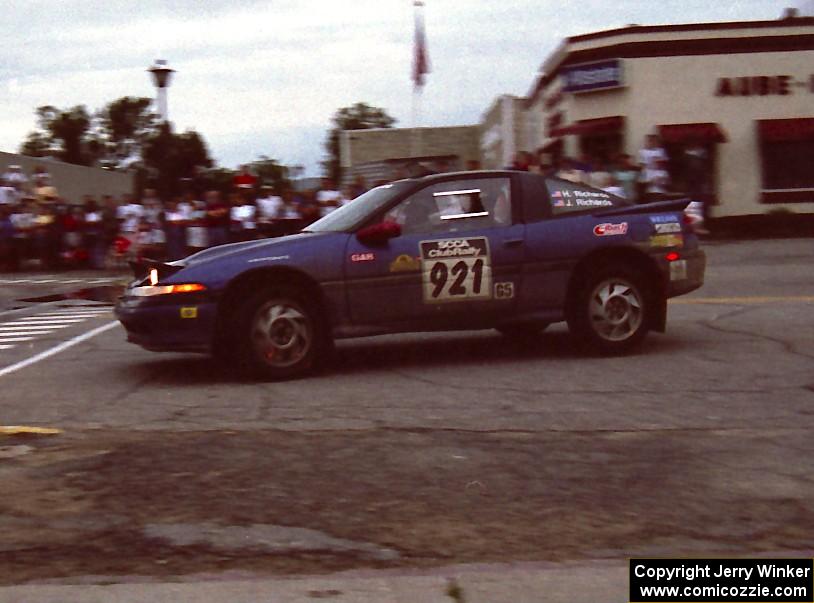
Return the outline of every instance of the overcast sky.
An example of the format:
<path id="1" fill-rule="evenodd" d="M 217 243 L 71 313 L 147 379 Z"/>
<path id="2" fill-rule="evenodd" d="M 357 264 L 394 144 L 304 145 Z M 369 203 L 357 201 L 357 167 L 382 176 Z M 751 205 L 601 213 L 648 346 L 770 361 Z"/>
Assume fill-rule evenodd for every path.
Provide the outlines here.
<path id="1" fill-rule="evenodd" d="M 0 70 L 0 150 L 15 152 L 35 123 L 34 108 L 48 103 L 64 109 L 80 103 L 93 110 L 121 96 L 155 96 L 147 69 L 156 58 L 165 58 L 177 72 L 169 91 L 169 116 L 178 131 L 194 128 L 203 135 L 216 162 L 231 168 L 265 154 L 287 164 L 305 164 L 307 175 L 319 175 L 325 135 L 335 109 L 361 101 L 384 108 L 403 127 L 412 126 L 412 83 L 410 79 L 413 36 L 413 0 L 268 0 L 264 2 L 205 0 L 106 0 L 0 0 L 0 38 L 3 48 Z M 776 19 L 786 6 L 810 7 L 813 0 L 658 0 L 425 0 L 425 20 L 431 68 L 422 98 L 421 126 L 475 124 L 497 95 L 505 93 L 526 95 L 544 58 L 567 36 L 627 25 L 736 20 Z"/>

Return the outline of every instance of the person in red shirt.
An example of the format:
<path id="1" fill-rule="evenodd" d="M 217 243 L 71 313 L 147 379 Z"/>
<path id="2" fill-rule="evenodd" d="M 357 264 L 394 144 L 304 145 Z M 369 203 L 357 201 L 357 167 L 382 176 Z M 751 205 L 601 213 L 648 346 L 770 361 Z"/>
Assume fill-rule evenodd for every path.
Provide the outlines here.
<path id="1" fill-rule="evenodd" d="M 208 234 L 208 240 L 209 246 L 215 246 L 229 243 L 230 211 L 229 206 L 221 200 L 220 192 L 216 190 L 210 190 L 205 194 L 206 210 L 206 222 Z"/>
<path id="2" fill-rule="evenodd" d="M 233 178 L 233 187 L 239 191 L 252 191 L 255 187 L 258 178 L 251 173 L 247 165 L 242 165 L 240 168 L 240 173 Z"/>

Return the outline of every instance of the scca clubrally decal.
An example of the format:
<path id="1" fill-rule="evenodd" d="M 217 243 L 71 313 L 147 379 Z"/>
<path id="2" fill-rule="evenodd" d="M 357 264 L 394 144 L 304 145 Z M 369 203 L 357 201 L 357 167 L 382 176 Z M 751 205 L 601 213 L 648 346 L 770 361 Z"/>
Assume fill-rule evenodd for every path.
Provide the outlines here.
<path id="1" fill-rule="evenodd" d="M 433 303 L 490 299 L 492 295 L 492 279 L 488 240 L 484 237 L 422 241 L 420 245 L 424 303 Z"/>

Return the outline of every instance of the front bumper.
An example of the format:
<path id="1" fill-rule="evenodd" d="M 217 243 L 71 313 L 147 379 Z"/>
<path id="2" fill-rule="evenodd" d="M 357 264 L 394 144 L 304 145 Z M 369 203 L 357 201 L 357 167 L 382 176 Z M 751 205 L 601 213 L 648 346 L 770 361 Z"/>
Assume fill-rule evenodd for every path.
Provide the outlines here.
<path id="1" fill-rule="evenodd" d="M 116 305 L 115 314 L 126 330 L 128 341 L 151 351 L 194 352 L 209 353 L 212 349 L 217 313 L 217 302 L 197 294 L 181 294 L 152 298 L 133 297 L 125 294 Z"/>

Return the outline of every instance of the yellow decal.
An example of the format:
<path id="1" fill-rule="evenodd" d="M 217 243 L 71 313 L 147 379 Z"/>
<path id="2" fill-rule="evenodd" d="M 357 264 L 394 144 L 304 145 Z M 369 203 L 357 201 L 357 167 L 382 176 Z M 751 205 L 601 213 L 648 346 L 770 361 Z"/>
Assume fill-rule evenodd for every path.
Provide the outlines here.
<path id="1" fill-rule="evenodd" d="M 420 270 L 421 264 L 419 259 L 411 257 L 410 255 L 403 254 L 396 257 L 394 261 L 389 264 L 389 272 L 403 272 L 416 271 Z"/>
<path id="2" fill-rule="evenodd" d="M 683 235 L 679 234 L 658 234 L 650 237 L 649 242 L 652 247 L 683 247 Z"/>
<path id="3" fill-rule="evenodd" d="M 183 319 L 195 319 L 198 315 L 198 311 L 197 307 L 181 307 L 180 312 L 180 317 Z"/>

